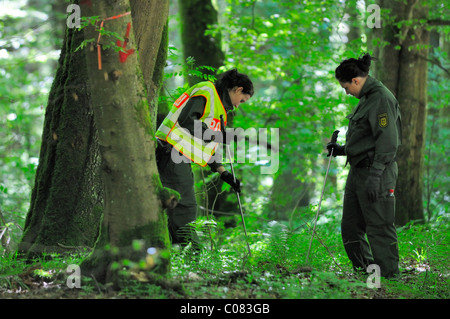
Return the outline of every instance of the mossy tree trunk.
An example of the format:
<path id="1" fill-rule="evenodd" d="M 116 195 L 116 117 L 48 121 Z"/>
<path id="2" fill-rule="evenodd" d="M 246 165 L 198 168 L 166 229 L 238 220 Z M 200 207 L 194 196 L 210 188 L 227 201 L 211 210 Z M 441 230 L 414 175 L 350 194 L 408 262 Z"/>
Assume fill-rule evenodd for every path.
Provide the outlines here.
<path id="1" fill-rule="evenodd" d="M 418 21 L 428 19 L 428 8 L 424 5 L 424 1 L 411 0 L 405 1 L 389 1 L 380 1 L 380 8 L 390 10 L 389 16 L 382 14 L 382 28 L 375 30 L 376 36 L 389 43 L 376 51 L 379 58 L 375 75 L 392 91 L 399 101 L 402 116 L 403 138 L 403 143 L 399 150 L 397 157 L 399 172 L 396 191 L 396 226 L 402 226 L 413 220 L 424 220 L 423 201 L 423 183 L 425 128 L 426 120 L 428 55 L 429 33 L 425 26 L 419 25 Z M 399 23 L 406 20 L 413 21 L 413 25 L 406 23 Z"/>
<path id="2" fill-rule="evenodd" d="M 98 1 L 81 5 L 82 16 L 98 16 L 102 19 L 131 11 L 131 15 L 105 21 L 104 28 L 124 38 L 129 22 L 131 30 L 125 50 L 135 49 L 122 63 L 114 47 L 105 48 L 105 44 L 116 43 L 116 39 L 103 35 L 100 42 L 103 46 L 101 53 L 102 69 L 99 70 L 95 43 L 81 50 L 75 51 L 84 40 L 97 39 L 99 30 L 91 26 L 81 31 L 68 28 L 66 34 L 57 72 L 49 98 L 45 119 L 40 158 L 29 212 L 27 216 L 24 234 L 19 249 L 26 254 L 59 251 L 64 251 L 75 246 L 95 247 L 94 252 L 82 267 L 97 275 L 98 279 L 107 279 L 106 273 L 111 260 L 105 261 L 103 250 L 104 245 L 126 248 L 118 251 L 126 258 L 141 252 L 127 250 L 135 240 L 139 240 L 143 247 L 166 248 L 169 243 L 165 216 L 157 196 L 161 189 L 154 156 L 154 143 L 153 134 L 158 94 L 167 52 L 167 40 L 162 40 L 168 16 L 168 1 Z M 101 236 L 98 231 L 102 222 Z"/>
<path id="3" fill-rule="evenodd" d="M 87 71 L 84 53 L 74 51 L 84 41 L 84 34 L 73 29 L 67 29 L 59 60 L 58 67 L 49 96 L 46 110 L 39 161 L 32 193 L 29 211 L 26 218 L 23 235 L 19 247 L 20 252 L 31 255 L 47 252 L 58 252 L 65 251 L 67 246 L 85 246 L 92 247 L 98 235 L 98 227 L 101 215 L 103 202 L 103 188 L 98 169 L 100 164 L 97 140 L 97 134 L 93 120 L 93 113 L 87 81 Z"/>
<path id="4" fill-rule="evenodd" d="M 95 276 L 96 280 L 108 282 L 115 279 L 114 272 L 111 272 L 111 264 L 123 260 L 138 262 L 145 259 L 148 248 L 154 247 L 158 250 L 164 250 L 170 245 L 167 226 L 167 219 L 158 199 L 158 193 L 161 187 L 155 161 L 154 111 L 147 101 L 155 101 L 160 89 L 154 85 L 153 78 L 159 48 L 168 13 L 168 3 L 159 1 L 158 10 L 155 6 L 148 12 L 145 27 L 149 29 L 155 37 L 150 43 L 141 41 L 138 28 L 136 35 L 132 32 L 126 33 L 133 25 L 131 15 L 105 21 L 103 27 L 110 32 L 128 37 L 124 50 L 146 50 L 143 57 L 133 52 L 124 60 L 119 59 L 120 54 L 114 47 L 102 50 L 101 58 L 102 70 L 99 69 L 98 54 L 86 48 L 86 57 L 92 106 L 99 137 L 99 145 L 102 161 L 102 177 L 105 187 L 103 220 L 99 239 L 92 254 L 82 265 L 82 272 Z M 117 0 L 112 7 L 109 1 L 97 1 L 87 11 L 89 16 L 113 17 L 130 11 L 130 0 Z M 99 32 L 93 28 L 84 28 L 85 39 L 97 38 Z M 146 73 L 142 74 L 139 59 L 145 57 Z M 162 262 L 160 271 L 165 272 L 167 268 L 167 260 Z"/>

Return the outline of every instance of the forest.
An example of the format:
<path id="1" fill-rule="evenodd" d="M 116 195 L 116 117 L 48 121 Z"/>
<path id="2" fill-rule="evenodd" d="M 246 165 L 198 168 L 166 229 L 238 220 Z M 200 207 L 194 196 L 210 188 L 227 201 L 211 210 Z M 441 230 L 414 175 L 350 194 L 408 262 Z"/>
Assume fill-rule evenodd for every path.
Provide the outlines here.
<path id="1" fill-rule="evenodd" d="M 0 257 L 0 299 L 160 299 L 171 302 L 154 303 L 177 315 L 267 317 L 283 314 L 284 302 L 302 299 L 422 299 L 445 300 L 450 297 L 449 240 L 450 182 L 448 164 L 450 141 L 450 7 L 445 0 L 323 0 L 301 1 L 273 0 L 5 0 L 0 2 Z M 337 144 L 345 144 L 350 115 L 357 108 L 359 99 L 347 94 L 335 76 L 336 67 L 345 59 L 361 57 L 368 52 L 373 58 L 369 75 L 386 85 L 400 105 L 402 142 L 397 151 L 398 177 L 395 189 L 395 215 L 400 275 L 394 279 L 381 277 L 377 271 L 355 272 L 345 249 L 341 233 L 344 197 L 350 167 L 345 156 L 328 156 L 327 144 L 338 129 Z M 198 218 L 190 224 L 198 236 L 201 250 L 193 254 L 193 247 L 171 243 L 166 212 L 180 200 L 180 194 L 161 184 L 155 154 L 157 142 L 154 134 L 180 95 L 193 85 L 205 81 L 215 82 L 222 73 L 233 68 L 251 77 L 255 95 L 228 114 L 227 128 L 239 133 L 235 139 L 217 149 L 224 167 L 242 182 L 240 195 L 207 166 L 192 164 Z"/>

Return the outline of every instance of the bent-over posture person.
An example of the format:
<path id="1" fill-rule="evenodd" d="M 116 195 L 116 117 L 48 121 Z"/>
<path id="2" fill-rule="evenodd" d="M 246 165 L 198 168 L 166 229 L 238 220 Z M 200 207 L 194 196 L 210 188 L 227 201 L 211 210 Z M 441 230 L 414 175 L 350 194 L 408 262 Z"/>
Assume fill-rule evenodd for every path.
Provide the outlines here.
<path id="1" fill-rule="evenodd" d="M 213 156 L 218 145 L 216 134 L 221 131 L 221 116 L 226 126 L 227 113 L 248 100 L 254 94 L 252 82 L 247 75 L 239 73 L 235 68 L 222 74 L 214 84 L 208 81 L 201 82 L 191 87 L 177 99 L 156 132 L 158 144 L 156 152 L 157 166 L 163 186 L 176 190 L 181 196 L 180 200 L 175 208 L 167 210 L 170 237 L 173 243 L 178 243 L 185 245 L 191 242 L 195 250 L 200 249 L 195 231 L 188 224 L 196 220 L 197 214 L 197 205 L 194 190 L 194 179 L 190 163 L 195 163 L 203 167 L 208 165 L 213 172 L 218 172 L 222 180 L 231 185 L 234 190 L 240 192 L 240 181 L 234 179 L 231 173 Z"/>

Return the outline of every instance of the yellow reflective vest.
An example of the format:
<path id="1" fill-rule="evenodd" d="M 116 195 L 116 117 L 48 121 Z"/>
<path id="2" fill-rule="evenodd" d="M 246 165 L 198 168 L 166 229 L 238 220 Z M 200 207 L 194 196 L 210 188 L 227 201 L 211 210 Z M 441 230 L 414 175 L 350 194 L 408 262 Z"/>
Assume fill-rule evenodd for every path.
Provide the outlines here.
<path id="1" fill-rule="evenodd" d="M 210 130 L 217 131 L 221 130 L 220 116 L 223 115 L 225 126 L 227 122 L 227 115 L 224 107 L 216 89 L 212 82 L 207 81 L 196 84 L 186 91 L 175 101 L 168 114 L 156 132 L 156 137 L 163 141 L 167 142 L 189 159 L 202 167 L 206 166 L 216 149 L 219 143 L 213 141 L 209 142 L 205 142 L 201 136 L 193 136 L 189 131 L 178 124 L 178 119 L 180 115 L 190 98 L 198 96 L 202 96 L 206 99 L 206 103 L 203 115 L 199 120 L 207 125 Z"/>

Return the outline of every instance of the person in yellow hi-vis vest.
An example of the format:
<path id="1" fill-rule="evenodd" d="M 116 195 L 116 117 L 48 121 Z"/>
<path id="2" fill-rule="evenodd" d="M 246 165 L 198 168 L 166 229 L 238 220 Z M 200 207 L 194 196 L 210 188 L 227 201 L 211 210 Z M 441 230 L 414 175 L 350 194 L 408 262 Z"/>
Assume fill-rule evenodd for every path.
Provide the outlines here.
<path id="1" fill-rule="evenodd" d="M 248 76 L 233 69 L 223 73 L 214 84 L 208 81 L 201 82 L 189 88 L 175 101 L 169 112 L 160 125 L 156 133 L 158 144 L 156 151 L 156 157 L 159 174 L 163 186 L 173 189 L 180 193 L 181 197 L 176 207 L 172 209 L 167 209 L 169 229 L 172 243 L 179 243 L 185 245 L 192 243 L 194 249 L 199 251 L 200 247 L 195 231 L 188 225 L 197 218 L 197 205 L 194 190 L 194 180 L 191 166 L 192 162 L 204 167 L 208 165 L 213 172 L 218 172 L 222 180 L 231 185 L 235 191 L 240 192 L 240 181 L 232 176 L 214 155 L 217 148 L 222 141 L 221 128 L 221 116 L 226 127 L 227 113 L 251 98 L 254 92 L 253 84 Z"/>

